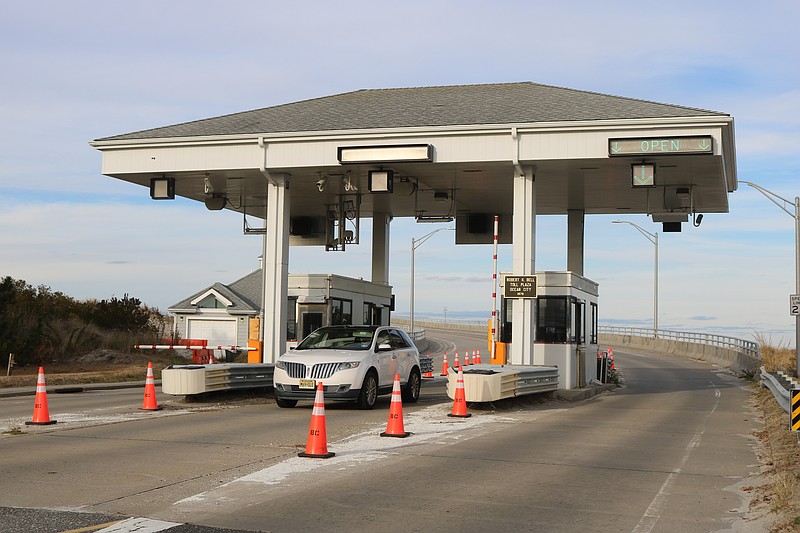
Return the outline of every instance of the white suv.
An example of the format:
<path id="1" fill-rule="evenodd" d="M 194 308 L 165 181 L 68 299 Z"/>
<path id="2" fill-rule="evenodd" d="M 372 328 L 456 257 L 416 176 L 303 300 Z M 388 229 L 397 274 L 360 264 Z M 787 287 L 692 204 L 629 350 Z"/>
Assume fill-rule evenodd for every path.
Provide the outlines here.
<path id="1" fill-rule="evenodd" d="M 387 326 L 327 326 L 318 329 L 305 338 L 294 348 L 279 357 L 274 370 L 274 391 L 277 405 L 281 407 L 294 407 L 300 399 L 314 399 L 317 382 L 323 382 L 325 400 L 354 400 L 361 409 L 373 409 L 378 395 L 391 392 L 395 373 L 400 375 L 403 402 L 416 402 L 419 396 L 421 383 L 420 363 L 418 350 L 405 332 L 398 328 Z"/>

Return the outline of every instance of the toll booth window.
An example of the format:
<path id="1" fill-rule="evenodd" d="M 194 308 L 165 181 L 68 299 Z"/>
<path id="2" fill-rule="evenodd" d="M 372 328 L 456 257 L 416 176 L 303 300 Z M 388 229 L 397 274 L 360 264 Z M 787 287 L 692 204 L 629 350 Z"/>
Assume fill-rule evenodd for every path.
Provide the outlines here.
<path id="1" fill-rule="evenodd" d="M 287 314 L 287 340 L 297 340 L 297 297 L 288 297 Z"/>
<path id="2" fill-rule="evenodd" d="M 348 325 L 352 324 L 352 301 L 338 298 L 331 298 L 331 325 Z"/>
<path id="3" fill-rule="evenodd" d="M 512 343 L 512 307 L 513 299 L 509 299 L 501 298 L 501 306 L 499 322 L 500 322 L 499 337 L 500 342 L 508 343 Z"/>
<path id="4" fill-rule="evenodd" d="M 585 302 L 581 300 L 575 299 L 574 302 L 574 338 L 577 343 L 582 345 L 585 344 L 585 329 L 584 325 L 585 319 Z"/>
<path id="5" fill-rule="evenodd" d="M 591 303 L 591 319 L 590 340 L 590 344 L 597 344 L 598 342 L 597 336 L 598 326 L 597 328 L 598 320 L 598 305 L 595 303 Z"/>
<path id="6" fill-rule="evenodd" d="M 571 321 L 571 308 L 569 299 L 565 296 L 540 296 L 536 301 L 536 314 L 535 318 L 536 328 L 536 342 L 553 344 L 560 343 L 574 342 L 574 336 L 572 332 Z"/>

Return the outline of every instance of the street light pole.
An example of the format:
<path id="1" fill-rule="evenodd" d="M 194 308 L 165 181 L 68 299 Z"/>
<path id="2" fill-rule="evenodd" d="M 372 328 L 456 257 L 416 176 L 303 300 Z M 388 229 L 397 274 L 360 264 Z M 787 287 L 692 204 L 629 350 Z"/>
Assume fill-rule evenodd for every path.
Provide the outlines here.
<path id="1" fill-rule="evenodd" d="M 653 320 L 654 338 L 658 338 L 658 265 L 659 261 L 658 256 L 658 232 L 651 233 L 634 223 L 627 221 L 616 220 L 611 223 L 623 223 L 631 225 L 644 236 L 653 244 L 655 249 L 654 254 L 654 275 L 653 304 L 654 308 L 653 313 Z"/>
<path id="2" fill-rule="evenodd" d="M 449 227 L 451 228 L 439 228 L 430 232 L 419 239 L 411 238 L 411 264 L 410 295 L 409 309 L 410 313 L 410 323 L 409 328 L 412 335 L 414 331 L 414 311 L 415 289 L 414 283 L 415 277 L 415 250 L 437 232 L 446 230 L 455 231 L 455 228 Z"/>
<path id="3" fill-rule="evenodd" d="M 794 219 L 795 223 L 795 294 L 800 294 L 800 197 L 795 196 L 794 203 L 788 200 L 775 193 L 749 181 L 739 180 L 739 182 L 754 188 Z M 800 376 L 800 315 L 795 315 L 795 349 L 796 353 L 795 370 L 797 376 Z M 787 207 L 788 206 L 793 206 L 793 212 Z"/>

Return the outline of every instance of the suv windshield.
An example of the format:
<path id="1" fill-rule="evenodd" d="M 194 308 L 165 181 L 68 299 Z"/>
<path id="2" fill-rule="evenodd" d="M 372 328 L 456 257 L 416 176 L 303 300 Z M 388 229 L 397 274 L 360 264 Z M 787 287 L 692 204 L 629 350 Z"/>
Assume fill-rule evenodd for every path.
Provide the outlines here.
<path id="1" fill-rule="evenodd" d="M 314 349 L 334 349 L 357 350 L 368 350 L 371 345 L 375 330 L 367 328 L 362 329 L 350 327 L 346 328 L 324 327 L 315 331 L 298 344 L 295 350 Z"/>

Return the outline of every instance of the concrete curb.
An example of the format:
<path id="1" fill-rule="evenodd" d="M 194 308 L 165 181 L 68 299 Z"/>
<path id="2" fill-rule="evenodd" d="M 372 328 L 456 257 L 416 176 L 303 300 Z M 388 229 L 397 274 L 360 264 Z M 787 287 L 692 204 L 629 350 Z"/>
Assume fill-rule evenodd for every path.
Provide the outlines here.
<path id="1" fill-rule="evenodd" d="M 609 383 L 596 386 L 589 387 L 581 389 L 560 389 L 556 391 L 556 397 L 565 401 L 576 402 L 583 401 L 598 395 L 603 392 L 620 388 L 617 384 Z"/>

